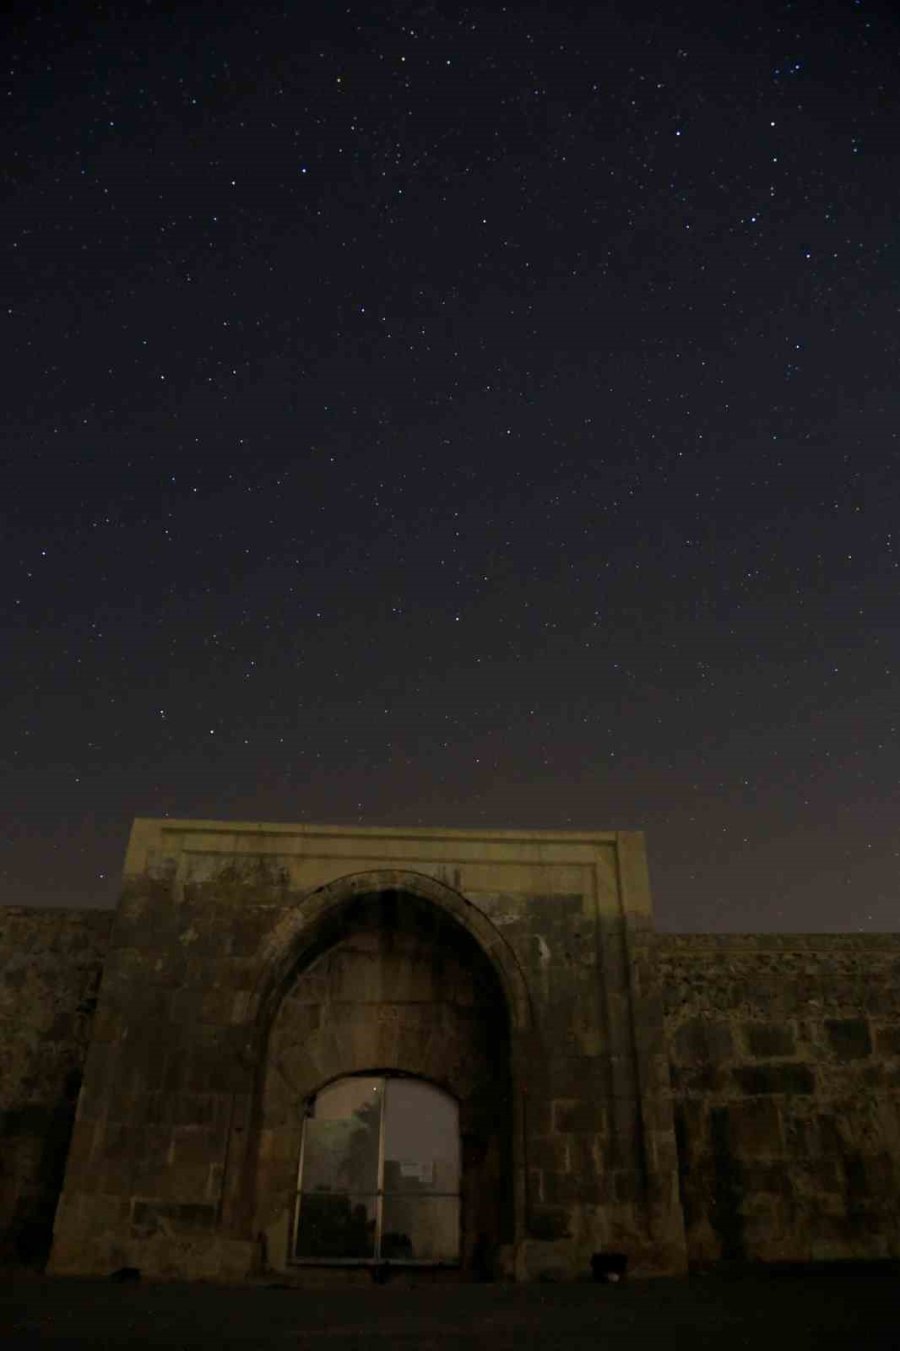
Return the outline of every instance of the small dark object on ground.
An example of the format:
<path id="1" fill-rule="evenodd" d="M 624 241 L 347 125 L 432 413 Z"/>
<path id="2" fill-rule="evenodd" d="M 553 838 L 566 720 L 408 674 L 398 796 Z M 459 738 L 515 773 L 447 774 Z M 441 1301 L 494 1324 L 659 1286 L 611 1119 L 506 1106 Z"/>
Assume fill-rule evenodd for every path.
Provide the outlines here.
<path id="1" fill-rule="evenodd" d="M 386 1261 L 372 1267 L 371 1271 L 373 1282 L 380 1285 L 386 1284 L 389 1278 L 390 1270 L 390 1263 Z"/>
<path id="2" fill-rule="evenodd" d="M 624 1279 L 627 1267 L 627 1256 L 622 1253 L 593 1253 L 591 1260 L 591 1268 L 594 1281 L 606 1283 L 616 1283 Z"/>
<path id="3" fill-rule="evenodd" d="M 139 1269 L 134 1267 L 122 1267 L 111 1273 L 109 1279 L 114 1282 L 120 1283 L 141 1281 L 141 1273 Z"/>

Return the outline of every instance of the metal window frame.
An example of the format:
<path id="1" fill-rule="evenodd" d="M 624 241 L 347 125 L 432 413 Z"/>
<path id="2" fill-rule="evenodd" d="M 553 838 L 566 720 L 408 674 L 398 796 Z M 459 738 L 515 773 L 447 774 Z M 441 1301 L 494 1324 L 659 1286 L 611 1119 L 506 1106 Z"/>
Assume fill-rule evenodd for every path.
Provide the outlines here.
<path id="1" fill-rule="evenodd" d="M 427 1084 L 437 1092 L 442 1092 L 427 1080 L 411 1075 L 370 1074 L 362 1073 L 340 1076 L 333 1083 L 341 1079 L 370 1078 L 381 1082 L 382 1087 L 379 1122 L 377 1189 L 374 1193 L 352 1193 L 361 1197 L 374 1196 L 376 1201 L 375 1214 L 374 1256 L 370 1258 L 298 1257 L 296 1251 L 303 1196 L 302 1181 L 306 1142 L 306 1124 L 312 1115 L 311 1109 L 322 1089 L 306 1101 L 297 1174 L 297 1184 L 290 1238 L 288 1261 L 290 1265 L 315 1266 L 375 1266 L 390 1262 L 391 1266 L 448 1267 L 453 1268 L 461 1266 L 461 1203 L 462 1199 L 461 1178 L 458 1190 L 450 1192 L 428 1192 L 427 1198 L 450 1198 L 459 1201 L 457 1220 L 457 1257 L 452 1259 L 384 1259 L 380 1254 L 382 1239 L 384 1196 L 416 1196 L 409 1193 L 384 1190 L 385 1115 L 388 1086 L 392 1079 L 411 1079 Z"/>

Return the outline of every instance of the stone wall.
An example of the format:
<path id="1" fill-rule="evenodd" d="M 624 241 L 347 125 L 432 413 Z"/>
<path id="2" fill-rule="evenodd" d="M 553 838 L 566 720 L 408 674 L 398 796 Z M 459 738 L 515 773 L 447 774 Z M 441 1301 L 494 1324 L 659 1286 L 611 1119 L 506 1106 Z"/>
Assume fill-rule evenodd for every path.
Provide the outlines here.
<path id="1" fill-rule="evenodd" d="M 0 907 L 0 1261 L 41 1265 L 49 1252 L 54 1214 L 61 1185 L 102 965 L 113 917 L 110 911 L 48 910 Z"/>
<path id="2" fill-rule="evenodd" d="M 276 1267 L 283 1265 L 303 1098 L 334 1075 L 376 1068 L 415 1074 L 445 1085 L 459 1102 L 467 1165 L 465 1260 L 476 1228 L 489 1231 L 501 1249 L 498 1269 L 521 1278 L 584 1276 L 591 1250 L 622 1248 L 637 1270 L 678 1271 L 686 1242 L 690 1263 L 900 1257 L 900 936 L 654 935 L 638 836 L 501 836 L 138 822 L 118 912 L 0 909 L 0 1261 L 43 1262 L 57 1211 L 53 1271 L 102 1273 L 132 1263 L 160 1276 L 244 1276 L 258 1264 L 260 1234 Z M 508 1119 L 491 1123 L 482 1108 L 509 1074 Z M 389 942 L 379 920 L 390 896 L 399 913 Z M 506 1197 L 493 1219 L 483 1202 Z"/>
<path id="3" fill-rule="evenodd" d="M 657 942 L 679 1153 L 680 1185 L 690 1263 L 701 1265 L 719 1260 L 788 1260 L 875 1259 L 900 1254 L 900 935 L 690 935 L 659 935 Z"/>
<path id="4" fill-rule="evenodd" d="M 55 1274 L 101 1274 L 129 1264 L 161 1277 L 242 1277 L 259 1268 L 264 1234 L 271 1261 L 284 1225 L 296 1157 L 301 1097 L 333 1075 L 377 1068 L 442 1080 L 458 1099 L 462 1123 L 472 1106 L 469 1176 L 464 1142 L 464 1233 L 485 1224 L 498 1238 L 497 1270 L 524 1279 L 586 1275 L 592 1251 L 607 1248 L 627 1250 L 636 1271 L 674 1271 L 685 1263 L 675 1152 L 643 841 L 638 833 L 464 832 L 137 820 L 133 828 L 57 1218 L 50 1269 Z M 417 1011 L 395 999 L 379 1000 L 383 1032 L 374 1039 L 353 999 L 303 1004 L 312 987 L 300 975 L 330 951 L 337 962 L 358 937 L 353 905 L 367 895 L 423 907 L 457 937 L 433 936 L 430 958 L 408 952 L 394 973 L 426 982 L 442 956 L 457 963 L 449 978 L 458 995 Z M 507 1010 L 510 1110 L 506 1133 L 511 1215 L 486 1223 L 474 1203 L 499 1147 L 476 1121 L 487 1061 L 461 1012 L 473 976 L 487 962 Z M 314 1005 L 335 1022 L 327 1037 L 308 1039 L 319 1059 L 307 1065 L 296 1031 Z M 283 1094 L 270 1070 L 288 1044 L 296 1047 Z M 359 980 L 388 966 L 353 957 Z M 457 1055 L 465 1041 L 471 1074 Z"/>

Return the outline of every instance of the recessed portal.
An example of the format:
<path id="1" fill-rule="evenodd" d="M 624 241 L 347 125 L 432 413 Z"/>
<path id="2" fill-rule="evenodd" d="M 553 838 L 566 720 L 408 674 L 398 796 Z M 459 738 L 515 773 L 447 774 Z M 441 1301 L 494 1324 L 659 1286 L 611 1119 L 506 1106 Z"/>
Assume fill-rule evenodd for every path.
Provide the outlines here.
<path id="1" fill-rule="evenodd" d="M 268 1037 L 258 1136 L 255 1231 L 266 1235 L 268 1259 L 282 1271 L 289 1264 L 345 1264 L 387 1261 L 442 1265 L 468 1273 L 489 1265 L 500 1245 L 511 1242 L 513 1226 L 509 1015 L 494 965 L 468 932 L 432 903 L 409 892 L 384 892 L 356 896 L 313 936 L 290 973 Z"/>
<path id="2" fill-rule="evenodd" d="M 334 1081 L 319 1092 L 309 1106 L 303 1130 L 294 1239 L 294 1260 L 305 1262 L 394 1262 L 457 1263 L 460 1256 L 460 1143 L 458 1103 L 450 1095 L 423 1080 L 405 1077 L 354 1075 Z"/>

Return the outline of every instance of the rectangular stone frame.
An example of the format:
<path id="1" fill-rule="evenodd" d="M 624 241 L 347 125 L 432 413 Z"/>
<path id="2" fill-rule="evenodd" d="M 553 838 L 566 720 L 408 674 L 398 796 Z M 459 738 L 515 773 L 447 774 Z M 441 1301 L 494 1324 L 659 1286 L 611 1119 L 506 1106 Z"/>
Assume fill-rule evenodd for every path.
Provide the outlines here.
<path id="1" fill-rule="evenodd" d="M 252 1115 L 245 1074 L 238 1069 L 247 1045 L 247 1021 L 272 933 L 319 891 L 351 873 L 423 876 L 457 894 L 521 981 L 528 1012 L 513 1019 L 515 1234 L 499 1258 L 501 1271 L 519 1280 L 584 1275 L 594 1249 L 623 1249 L 639 1272 L 676 1272 L 686 1266 L 673 1126 L 643 835 L 639 832 L 454 831 L 139 819 L 134 822 L 85 1071 L 49 1268 L 54 1273 L 100 1274 L 128 1264 L 160 1276 L 241 1278 L 259 1265 L 255 1236 L 245 1231 L 241 1198 L 228 1188 Z"/>

